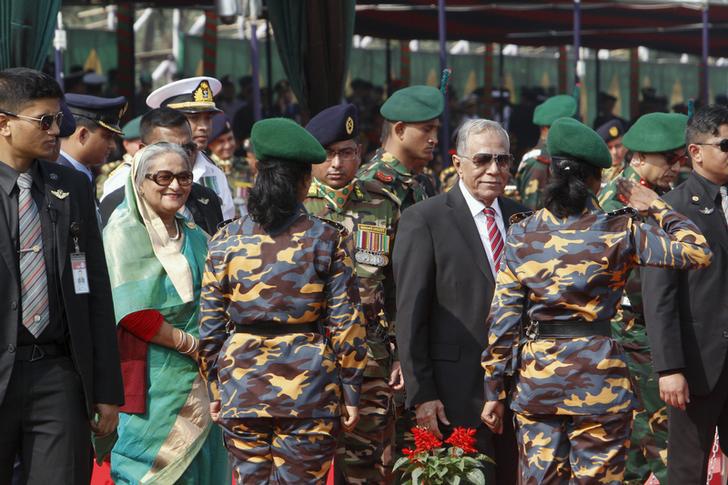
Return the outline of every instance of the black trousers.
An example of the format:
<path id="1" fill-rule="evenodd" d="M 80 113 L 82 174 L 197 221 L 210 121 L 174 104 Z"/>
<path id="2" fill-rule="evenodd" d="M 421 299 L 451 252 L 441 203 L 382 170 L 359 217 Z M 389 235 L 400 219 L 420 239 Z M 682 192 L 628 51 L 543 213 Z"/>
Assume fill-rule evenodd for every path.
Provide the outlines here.
<path id="1" fill-rule="evenodd" d="M 20 458 L 21 484 L 40 485 L 58 484 L 69 485 L 86 485 L 90 482 L 92 461 L 91 432 L 85 405 L 80 377 L 75 370 L 69 357 L 44 358 L 35 362 L 16 362 L 0 410 L 0 484 L 10 484 L 16 457 Z"/>
<path id="2" fill-rule="evenodd" d="M 716 426 L 718 427 L 721 438 L 721 444 L 724 449 L 728 443 L 728 360 L 723 365 L 723 370 L 712 392 L 704 396 L 690 395 L 690 401 L 685 412 L 668 405 L 668 485 L 702 485 L 706 483 L 708 462 L 713 444 Z"/>

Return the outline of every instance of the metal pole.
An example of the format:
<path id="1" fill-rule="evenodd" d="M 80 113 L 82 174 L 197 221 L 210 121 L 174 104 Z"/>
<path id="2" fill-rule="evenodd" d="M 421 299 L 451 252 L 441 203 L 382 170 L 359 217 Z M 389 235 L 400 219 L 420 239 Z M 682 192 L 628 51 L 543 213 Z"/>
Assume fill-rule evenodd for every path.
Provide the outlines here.
<path id="1" fill-rule="evenodd" d="M 447 48 L 446 41 L 447 37 L 446 30 L 446 0 L 438 0 L 438 25 L 439 37 L 440 59 L 440 72 L 442 73 L 447 67 Z M 449 105 L 447 92 L 445 92 L 445 105 L 442 118 L 442 139 L 439 141 L 444 168 L 450 165 L 450 161 L 448 157 L 449 147 Z"/>
<path id="2" fill-rule="evenodd" d="M 707 0 L 702 10 L 702 42 L 701 79 L 701 98 L 704 105 L 709 104 L 709 77 L 708 64 L 709 42 L 709 8 Z"/>
<path id="3" fill-rule="evenodd" d="M 574 81 L 575 85 L 579 83 L 578 66 L 580 58 L 581 36 L 581 21 L 580 0 L 574 0 L 573 25 L 573 38 L 574 60 Z"/>
<path id="4" fill-rule="evenodd" d="M 272 51 L 272 39 L 270 33 L 271 29 L 270 26 L 270 22 L 268 18 L 266 18 L 266 62 L 267 60 L 266 72 L 267 84 L 266 99 L 267 113 L 272 113 L 273 97 Z"/>
<path id="5" fill-rule="evenodd" d="M 257 36 L 257 21 L 250 21 L 250 37 L 252 78 L 253 100 L 253 110 L 254 120 L 256 121 L 260 120 L 262 116 L 261 109 L 261 100 L 259 84 L 259 54 Z"/>
<path id="6" fill-rule="evenodd" d="M 62 44 L 65 44 L 65 39 L 61 39 L 66 36 L 64 31 L 63 33 L 62 13 L 59 11 L 57 15 L 57 28 L 55 33 L 54 52 L 54 72 L 56 80 L 62 89 L 64 89 L 63 71 L 63 67 Z"/>

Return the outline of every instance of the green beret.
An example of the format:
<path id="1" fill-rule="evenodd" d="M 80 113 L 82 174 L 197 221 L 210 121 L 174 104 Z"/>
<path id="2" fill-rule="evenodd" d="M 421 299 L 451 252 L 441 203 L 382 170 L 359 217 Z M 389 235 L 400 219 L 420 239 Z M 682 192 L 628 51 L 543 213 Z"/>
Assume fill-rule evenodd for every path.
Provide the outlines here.
<path id="1" fill-rule="evenodd" d="M 547 146 L 549 154 L 553 157 L 563 157 L 573 159 L 601 168 L 609 168 L 612 164 L 611 155 L 604 140 L 593 130 L 580 122 L 572 118 L 560 118 L 551 125 L 547 138 Z"/>
<path id="2" fill-rule="evenodd" d="M 326 159 L 326 152 L 319 142 L 306 130 L 291 119 L 283 118 L 271 118 L 257 121 L 253 126 L 251 132 L 251 143 L 257 159 L 263 161 L 270 159 L 290 161 L 311 164 L 323 163 Z"/>
<path id="3" fill-rule="evenodd" d="M 139 139 L 141 138 L 140 131 L 140 123 L 142 116 L 137 116 L 139 117 L 134 118 L 127 123 L 122 127 L 123 135 L 122 139 L 127 141 Z"/>
<path id="4" fill-rule="evenodd" d="M 623 145 L 633 152 L 650 153 L 657 153 L 670 151 L 685 146 L 686 142 L 685 135 L 688 117 L 679 113 L 666 113 L 656 112 L 641 116 L 626 133 L 623 138 Z"/>
<path id="5" fill-rule="evenodd" d="M 420 122 L 431 120 L 439 117 L 442 113 L 444 109 L 444 97 L 440 91 L 433 87 L 420 85 L 404 88 L 393 93 L 380 108 L 380 114 L 389 121 Z"/>
<path id="6" fill-rule="evenodd" d="M 549 98 L 535 108 L 534 114 L 532 120 L 535 125 L 540 126 L 550 126 L 558 119 L 564 117 L 572 117 L 576 114 L 577 108 L 576 100 L 572 96 L 566 95 L 558 95 Z"/>

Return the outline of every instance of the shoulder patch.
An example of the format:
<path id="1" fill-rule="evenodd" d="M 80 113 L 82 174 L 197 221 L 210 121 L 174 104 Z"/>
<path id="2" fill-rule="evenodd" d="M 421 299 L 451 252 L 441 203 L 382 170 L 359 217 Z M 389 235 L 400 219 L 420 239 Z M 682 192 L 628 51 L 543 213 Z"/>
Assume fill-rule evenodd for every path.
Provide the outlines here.
<path id="1" fill-rule="evenodd" d="M 394 177 L 390 175 L 388 175 L 379 169 L 375 174 L 375 178 L 380 181 L 387 184 L 391 183 L 394 179 Z"/>
<path id="2" fill-rule="evenodd" d="M 627 215 L 633 219 L 638 217 L 639 213 L 633 207 L 626 206 L 619 209 L 612 211 L 606 213 L 607 217 L 610 218 L 619 216 L 623 215 Z"/>
<path id="3" fill-rule="evenodd" d="M 517 213 L 510 216 L 509 220 L 509 224 L 512 225 L 516 224 L 522 221 L 531 216 L 535 212 L 531 211 L 525 211 L 523 212 Z"/>

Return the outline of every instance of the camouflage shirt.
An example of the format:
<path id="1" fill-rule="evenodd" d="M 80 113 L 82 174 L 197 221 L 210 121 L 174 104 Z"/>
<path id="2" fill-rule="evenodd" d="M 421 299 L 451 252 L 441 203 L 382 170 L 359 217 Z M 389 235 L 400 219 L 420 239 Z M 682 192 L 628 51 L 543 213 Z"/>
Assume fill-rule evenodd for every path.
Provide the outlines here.
<path id="1" fill-rule="evenodd" d="M 510 363 L 519 335 L 522 312 L 528 298 L 528 315 L 533 322 L 610 320 L 614 317 L 629 271 L 638 264 L 681 269 L 704 267 L 710 263 L 712 254 L 704 237 L 693 223 L 658 198 L 647 211 L 659 223 L 658 227 L 634 220 L 632 211 L 604 213 L 592 199 L 583 215 L 559 219 L 545 208 L 511 226 L 488 320 L 489 330 L 488 346 L 482 356 L 487 401 L 505 399 L 503 380 Z M 628 412 L 637 406 L 623 350 L 613 339 L 602 336 L 527 340 L 522 344 L 514 394 L 511 406 L 514 411 L 523 414 L 556 414 L 585 415 Z"/>
<path id="2" fill-rule="evenodd" d="M 378 181 L 362 182 L 356 179 L 346 187 L 337 191 L 314 179 L 304 204 L 307 210 L 313 215 L 342 224 L 352 234 L 355 244 L 354 257 L 361 301 L 367 328 L 368 353 L 367 377 L 389 377 L 388 369 L 391 358 L 388 335 L 393 335 L 392 324 L 396 309 L 391 260 L 391 253 L 399 215 L 399 209 Z"/>
<path id="3" fill-rule="evenodd" d="M 522 204 L 532 209 L 536 210 L 543 207 L 543 192 L 549 178 L 550 157 L 544 144 L 540 143 L 536 148 L 525 154 L 523 159 L 520 163 L 516 175 L 516 185 Z"/>
<path id="4" fill-rule="evenodd" d="M 405 166 L 390 153 L 384 151 L 380 147 L 368 163 L 360 168 L 358 175 L 358 179 L 364 182 L 375 180 L 381 182 L 387 191 L 397 203 L 401 211 L 415 203 L 428 198 L 427 185 L 419 180 L 416 175 L 412 174 Z"/>
<path id="5" fill-rule="evenodd" d="M 221 399 L 221 418 L 285 417 L 322 418 L 339 416 L 342 397 L 347 405 L 357 405 L 367 351 L 359 296 L 345 230 L 308 214 L 301 205 L 296 215 L 274 233 L 267 233 L 248 216 L 238 219 L 219 231 L 211 241 L 203 281 L 200 316 L 200 369 L 209 384 L 212 399 Z M 244 333 L 228 333 L 229 323 L 283 325 L 319 322 L 324 327 L 327 338 L 320 333 L 298 333 L 267 337 Z"/>
<path id="6" fill-rule="evenodd" d="M 248 194 L 254 183 L 255 178 L 249 165 L 241 157 L 234 157 L 229 160 L 224 160 L 214 154 L 210 154 L 210 159 L 214 162 L 216 166 L 222 170 L 226 177 L 233 197 L 233 202 L 236 207 L 236 216 L 244 215 L 247 211 L 243 209 L 247 200 Z"/>

